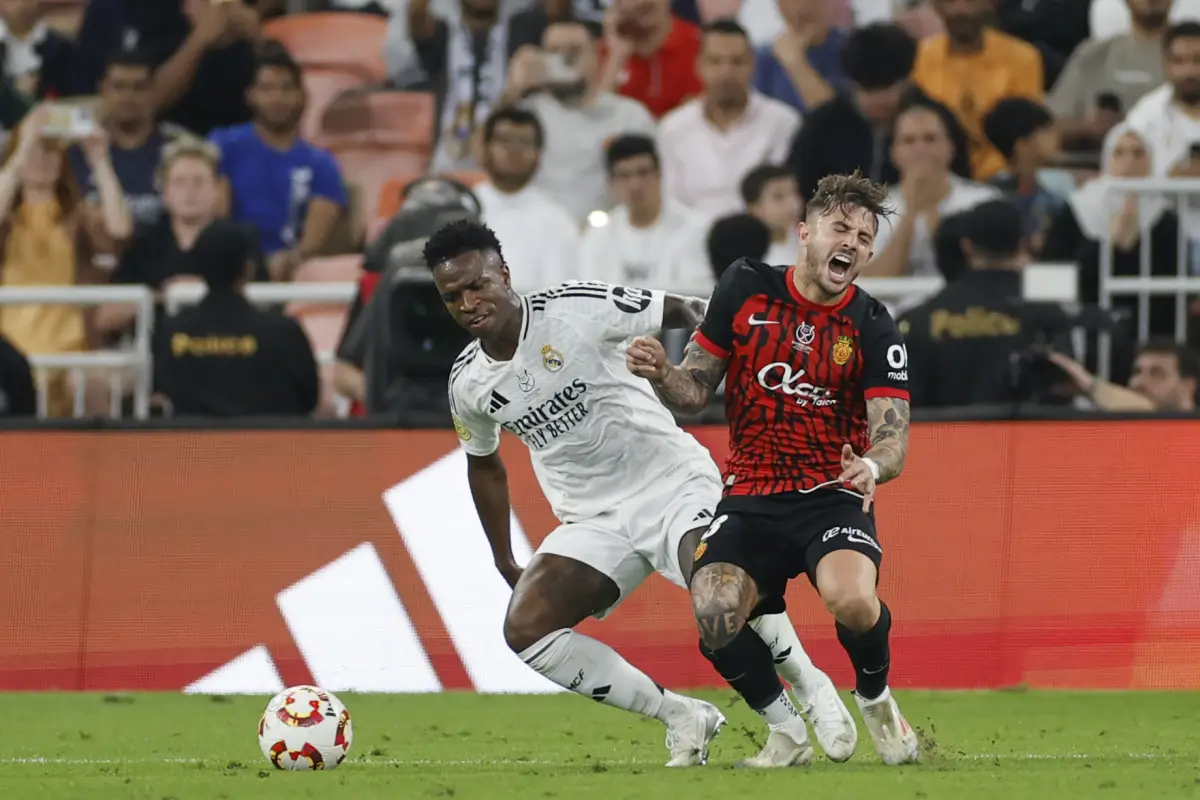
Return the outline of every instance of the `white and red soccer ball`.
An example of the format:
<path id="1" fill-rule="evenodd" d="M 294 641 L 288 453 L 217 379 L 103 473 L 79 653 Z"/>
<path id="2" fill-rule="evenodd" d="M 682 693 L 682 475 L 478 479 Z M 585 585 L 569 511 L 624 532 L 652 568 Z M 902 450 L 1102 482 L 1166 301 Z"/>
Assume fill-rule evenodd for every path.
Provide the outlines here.
<path id="1" fill-rule="evenodd" d="M 350 715 L 342 702 L 333 694 L 315 686 L 296 686 L 284 690 L 270 700 L 259 722 L 258 731 L 259 744 L 264 755 L 276 768 L 286 770 L 328 770 L 337 767 L 345 758 L 352 742 L 352 729 Z"/>

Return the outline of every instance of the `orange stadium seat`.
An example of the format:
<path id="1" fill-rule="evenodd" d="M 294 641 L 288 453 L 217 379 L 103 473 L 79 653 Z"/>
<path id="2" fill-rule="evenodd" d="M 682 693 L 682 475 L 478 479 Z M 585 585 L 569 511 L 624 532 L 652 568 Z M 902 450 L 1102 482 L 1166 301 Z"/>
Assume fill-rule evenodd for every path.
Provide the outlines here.
<path id="1" fill-rule="evenodd" d="M 429 92 L 372 91 L 343 96 L 325 108 L 320 126 L 321 138 L 330 142 L 348 139 L 363 141 L 382 146 L 392 146 L 432 153 L 434 133 L 435 99 Z"/>
<path id="2" fill-rule="evenodd" d="M 350 282 L 357 281 L 362 271 L 362 254 L 348 254 L 313 258 L 305 262 L 298 268 L 293 277 L 293 282 Z"/>
<path id="3" fill-rule="evenodd" d="M 301 123 L 301 133 L 307 140 L 320 140 L 322 121 L 327 111 L 345 91 L 362 87 L 365 82 L 357 72 L 339 67 L 306 67 L 303 72 L 303 81 L 307 99 Z"/>
<path id="4" fill-rule="evenodd" d="M 419 153 L 404 149 L 389 148 L 363 143 L 347 143 L 334 144 L 331 149 L 337 159 L 347 180 L 359 187 L 364 215 L 370 214 L 369 210 L 378 208 L 381 193 L 384 185 L 392 176 L 419 173 L 426 168 L 428 157 L 425 153 Z"/>
<path id="5" fill-rule="evenodd" d="M 279 40 L 304 68 L 336 68 L 360 74 L 360 82 L 382 82 L 387 77 L 383 56 L 383 44 L 387 26 L 386 18 L 373 15 L 328 12 L 288 15 L 271 20 L 263 25 L 264 38 Z"/>
<path id="6" fill-rule="evenodd" d="M 288 307 L 288 313 L 300 323 L 308 336 L 314 353 L 318 353 L 335 350 L 340 339 L 347 315 L 346 308 L 332 309 L 330 307 L 311 304 L 296 305 Z M 334 415 L 336 394 L 333 387 L 333 365 L 323 365 L 319 367 L 320 385 L 320 393 L 316 416 L 323 417 L 330 417 Z"/>
<path id="7" fill-rule="evenodd" d="M 376 209 L 376 219 L 389 219 L 399 210 L 404 189 L 412 182 L 426 173 L 419 173 L 389 179 L 382 187 Z M 471 188 L 485 181 L 487 177 L 484 173 L 475 171 L 448 171 L 439 174 L 459 181 Z"/>

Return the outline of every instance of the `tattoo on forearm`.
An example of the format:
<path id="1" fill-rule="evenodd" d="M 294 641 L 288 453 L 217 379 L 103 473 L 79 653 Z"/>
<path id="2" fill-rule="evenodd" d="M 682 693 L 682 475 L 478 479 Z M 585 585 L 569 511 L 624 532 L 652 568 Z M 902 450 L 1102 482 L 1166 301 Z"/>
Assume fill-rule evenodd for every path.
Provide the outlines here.
<path id="1" fill-rule="evenodd" d="M 682 364 L 670 367 L 663 380 L 652 384 L 659 397 L 668 408 L 683 413 L 697 413 L 705 407 L 724 377 L 727 361 L 707 352 L 692 340 L 687 346 Z"/>
<path id="2" fill-rule="evenodd" d="M 910 422 L 910 401 L 894 398 L 871 398 L 867 403 L 869 431 L 871 446 L 867 454 L 878 465 L 880 473 L 878 483 L 882 483 L 897 477 L 903 469 L 907 450 Z"/>
<path id="3" fill-rule="evenodd" d="M 706 566 L 696 573 L 691 584 L 693 608 L 702 640 L 712 650 L 719 650 L 731 643 L 746 623 L 758 600 L 757 586 L 745 571 L 731 564 L 715 563 Z"/>

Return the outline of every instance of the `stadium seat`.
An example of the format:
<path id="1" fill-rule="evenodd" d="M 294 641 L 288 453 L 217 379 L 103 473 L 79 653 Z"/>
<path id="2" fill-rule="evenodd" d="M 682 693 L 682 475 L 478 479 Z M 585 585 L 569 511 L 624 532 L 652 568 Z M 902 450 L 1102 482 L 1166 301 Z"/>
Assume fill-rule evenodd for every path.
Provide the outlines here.
<path id="1" fill-rule="evenodd" d="M 319 139 L 325 146 L 335 145 L 340 141 L 368 142 L 375 145 L 403 148 L 432 154 L 434 135 L 435 99 L 429 92 L 367 91 L 340 96 L 325 108 L 321 119 Z"/>
<path id="2" fill-rule="evenodd" d="M 386 78 L 386 69 L 383 58 L 383 45 L 388 19 L 373 15 L 328 12 L 289 15 L 270 20 L 262 26 L 264 38 L 277 40 L 284 44 L 295 59 L 307 70 L 311 68 L 337 68 L 358 74 L 361 82 L 383 82 Z"/>
<path id="3" fill-rule="evenodd" d="M 370 215 L 370 209 L 378 209 L 382 188 L 393 175 L 419 174 L 427 167 L 428 155 L 404 149 L 380 147 L 366 143 L 351 143 L 345 142 L 330 148 L 337 159 L 347 180 L 360 188 L 363 215 Z"/>
<path id="4" fill-rule="evenodd" d="M 350 254 L 348 255 L 330 256 L 313 258 L 305 262 L 298 268 L 293 277 L 293 282 L 354 282 L 359 279 L 362 269 L 362 254 Z"/>
<path id="5" fill-rule="evenodd" d="M 357 71 L 337 66 L 313 66 L 304 68 L 303 79 L 307 100 L 301 123 L 301 130 L 304 138 L 320 143 L 322 122 L 326 113 L 334 104 L 338 97 L 349 90 L 356 89 L 367 83 Z"/>
<path id="6" fill-rule="evenodd" d="M 424 172 L 389 179 L 382 186 L 376 211 L 376 219 L 389 219 L 399 210 L 404 189 L 413 181 L 424 176 Z M 448 171 L 439 174 L 456 180 L 472 188 L 485 181 L 487 177 L 484 173 L 475 171 Z"/>
<path id="7" fill-rule="evenodd" d="M 288 313 L 300 323 L 308 336 L 314 353 L 318 354 L 335 350 L 340 340 L 347 316 L 347 310 L 343 308 L 335 309 L 317 304 L 294 304 L 288 307 Z M 319 366 L 320 384 L 320 397 L 315 414 L 319 417 L 334 417 L 335 403 L 335 392 L 333 386 L 333 364 Z"/>

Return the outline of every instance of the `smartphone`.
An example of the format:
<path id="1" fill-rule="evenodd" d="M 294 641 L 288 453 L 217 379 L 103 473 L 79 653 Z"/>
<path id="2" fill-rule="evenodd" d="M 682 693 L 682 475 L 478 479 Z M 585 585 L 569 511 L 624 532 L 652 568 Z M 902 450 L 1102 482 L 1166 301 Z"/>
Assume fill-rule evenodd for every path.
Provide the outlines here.
<path id="1" fill-rule="evenodd" d="M 47 121 L 43 127 L 43 135 L 49 138 L 68 140 L 76 140 L 86 138 L 94 134 L 98 128 L 93 104 L 67 101 L 51 101 L 46 104 L 48 112 Z"/>
<path id="2" fill-rule="evenodd" d="M 577 67 L 569 63 L 561 53 L 549 52 L 543 56 L 545 80 L 547 84 L 573 84 L 580 80 L 581 74 Z"/>

